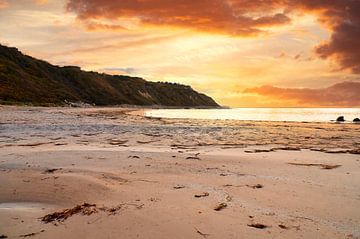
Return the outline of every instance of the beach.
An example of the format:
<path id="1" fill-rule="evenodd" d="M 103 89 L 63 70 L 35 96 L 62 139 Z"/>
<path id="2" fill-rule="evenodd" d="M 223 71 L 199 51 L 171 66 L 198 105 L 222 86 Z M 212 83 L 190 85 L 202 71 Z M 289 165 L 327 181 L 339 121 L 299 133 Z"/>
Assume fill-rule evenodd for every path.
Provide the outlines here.
<path id="1" fill-rule="evenodd" d="M 268 122 L 224 120 L 178 119 L 152 118 L 144 116 L 144 109 L 122 108 L 81 108 L 0 106 L 0 234 L 9 238 L 29 237 L 34 238 L 291 238 L 360 238 L 360 124 L 286 122 Z"/>

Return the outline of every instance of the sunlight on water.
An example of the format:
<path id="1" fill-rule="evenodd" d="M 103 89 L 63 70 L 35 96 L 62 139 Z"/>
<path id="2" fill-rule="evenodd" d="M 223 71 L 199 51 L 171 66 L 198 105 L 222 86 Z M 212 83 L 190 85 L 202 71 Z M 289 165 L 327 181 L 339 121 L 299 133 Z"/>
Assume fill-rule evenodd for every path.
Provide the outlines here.
<path id="1" fill-rule="evenodd" d="M 350 122 L 355 118 L 360 118 L 360 108 L 237 108 L 235 109 L 159 109 L 146 111 L 145 115 L 149 117 L 174 118 L 181 119 L 210 119 L 233 120 L 256 121 L 280 121 L 303 122 L 328 122 L 336 120 L 338 116 L 344 116 L 346 121 Z"/>

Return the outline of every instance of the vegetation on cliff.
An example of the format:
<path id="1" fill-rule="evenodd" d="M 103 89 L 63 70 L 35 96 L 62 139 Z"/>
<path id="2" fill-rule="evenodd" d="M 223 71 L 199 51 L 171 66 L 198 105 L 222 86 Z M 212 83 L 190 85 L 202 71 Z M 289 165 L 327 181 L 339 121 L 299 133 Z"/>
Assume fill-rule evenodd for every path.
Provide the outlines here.
<path id="1" fill-rule="evenodd" d="M 218 104 L 211 98 L 195 91 L 189 86 L 172 83 L 156 82 L 150 82 L 141 78 L 119 75 L 111 75 L 84 71 L 75 66 L 69 66 L 59 67 L 23 54 L 15 48 L 12 48 L 0 45 L 0 103 L 16 102 L 19 103 L 29 103 L 39 105 L 46 104 L 61 105 L 65 102 L 81 102 L 98 105 L 118 105 L 122 104 L 139 105 L 155 105 L 181 107 L 218 107 Z"/>

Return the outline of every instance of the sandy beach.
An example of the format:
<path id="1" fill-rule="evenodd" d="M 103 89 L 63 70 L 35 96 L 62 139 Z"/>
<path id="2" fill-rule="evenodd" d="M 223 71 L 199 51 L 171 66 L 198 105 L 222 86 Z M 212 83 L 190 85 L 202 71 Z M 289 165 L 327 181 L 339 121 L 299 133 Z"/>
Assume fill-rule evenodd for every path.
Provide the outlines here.
<path id="1" fill-rule="evenodd" d="M 166 119 L 144 117 L 142 110 L 119 108 L 48 108 L 0 106 L 0 234 L 1 238 L 212 238 L 360 238 L 360 128 L 358 124 L 261 122 L 247 122 L 241 121 Z"/>

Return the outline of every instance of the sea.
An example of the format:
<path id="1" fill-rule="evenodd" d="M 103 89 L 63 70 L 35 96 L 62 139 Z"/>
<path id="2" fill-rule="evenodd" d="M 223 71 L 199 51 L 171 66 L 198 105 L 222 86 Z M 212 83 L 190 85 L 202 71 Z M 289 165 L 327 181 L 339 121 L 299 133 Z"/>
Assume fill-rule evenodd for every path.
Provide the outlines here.
<path id="1" fill-rule="evenodd" d="M 197 119 L 222 120 L 258 121 L 283 122 L 335 122 L 339 116 L 344 116 L 346 122 L 350 123 L 356 118 L 360 118 L 360 108 L 234 108 L 230 109 L 154 109 L 145 111 L 145 116 L 158 118 L 187 119 Z"/>

